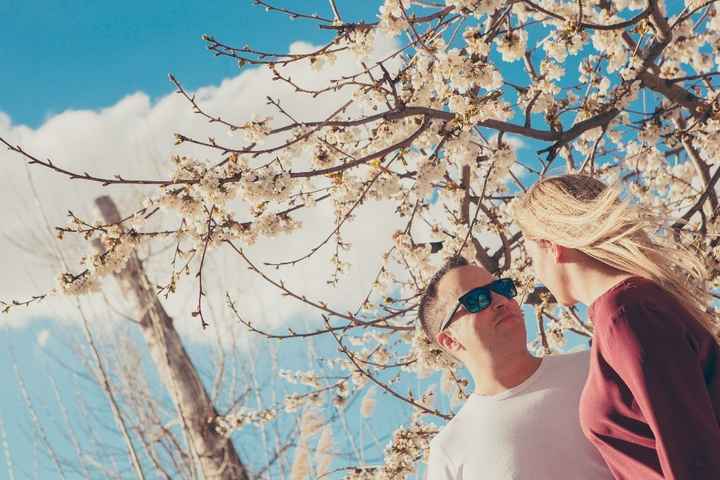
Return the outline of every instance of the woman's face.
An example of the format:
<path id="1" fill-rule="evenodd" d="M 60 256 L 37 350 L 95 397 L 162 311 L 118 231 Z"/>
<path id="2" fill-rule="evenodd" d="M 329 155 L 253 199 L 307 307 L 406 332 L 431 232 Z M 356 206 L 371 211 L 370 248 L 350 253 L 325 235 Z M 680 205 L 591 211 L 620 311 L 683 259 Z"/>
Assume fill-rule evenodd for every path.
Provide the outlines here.
<path id="1" fill-rule="evenodd" d="M 526 239 L 525 244 L 527 252 L 531 259 L 536 279 L 548 288 L 558 302 L 564 305 L 572 305 L 578 302 L 572 296 L 569 290 L 567 277 L 563 264 L 560 260 L 559 249 L 564 248 L 546 240 L 542 240 Z"/>

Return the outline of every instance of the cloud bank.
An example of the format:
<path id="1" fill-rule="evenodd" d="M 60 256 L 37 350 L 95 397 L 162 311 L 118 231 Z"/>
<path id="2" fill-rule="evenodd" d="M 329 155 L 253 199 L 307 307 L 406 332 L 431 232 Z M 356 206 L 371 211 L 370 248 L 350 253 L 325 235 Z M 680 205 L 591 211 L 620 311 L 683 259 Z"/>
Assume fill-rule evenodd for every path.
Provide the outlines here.
<path id="1" fill-rule="evenodd" d="M 240 140 L 193 113 L 191 105 L 178 94 L 170 94 L 153 101 L 143 92 L 135 92 L 106 108 L 95 110 L 69 110 L 50 117 L 37 129 L 14 124 L 8 115 L 0 112 L 0 136 L 41 158 L 48 158 L 61 167 L 105 177 L 119 174 L 126 178 L 168 178 L 172 171 L 170 157 L 176 153 L 216 162 L 219 158 L 215 152 L 186 144 L 174 147 L 174 132 L 202 139 L 212 136 L 220 143 L 236 146 Z M 84 218 L 97 219 L 92 199 L 109 193 L 127 214 L 153 191 L 142 187 L 114 186 L 107 187 L 63 177 L 40 166 L 29 166 L 22 157 L 4 149 L 0 153 L 0 173 L 3 187 L 0 191 L 0 217 L 4 226 L 0 240 L 4 271 L 0 279 L 1 298 L 22 300 L 53 288 L 64 257 L 77 272 L 73 262 L 89 248 L 81 242 L 53 240 L 52 226 L 65 224 L 68 209 Z M 322 300 L 340 311 L 354 310 L 364 297 L 377 272 L 382 253 L 391 246 L 392 233 L 401 226 L 401 222 L 383 202 L 369 202 L 357 211 L 357 218 L 342 233 L 354 246 L 346 259 L 353 267 L 338 286 L 332 289 L 325 282 L 330 270 L 328 260 L 334 251 L 332 241 L 314 257 L 291 268 L 268 271 L 269 275 L 308 297 Z M 307 119 L 309 113 L 319 120 L 336 109 L 342 99 L 350 98 L 350 91 L 316 97 L 296 94 L 291 86 L 273 79 L 270 70 L 263 68 L 251 68 L 216 85 L 201 88 L 194 92 L 201 108 L 239 124 L 254 118 L 277 114 L 266 103 L 266 96 L 279 100 L 285 109 Z M 291 323 L 308 310 L 299 302 L 282 296 L 278 290 L 247 270 L 240 259 L 225 250 L 214 251 L 206 261 L 205 274 L 210 280 L 209 309 L 213 326 L 236 323 L 223 306 L 225 290 L 234 297 L 243 316 L 261 325 L 274 326 Z M 279 262 L 304 254 L 332 231 L 335 222 L 330 206 L 319 206 L 297 217 L 304 223 L 300 234 L 264 241 L 246 250 L 252 258 Z M 198 285 L 189 276 L 177 293 L 166 304 L 180 330 L 194 338 L 215 338 L 211 331 L 200 333 L 197 319 L 191 317 Z M 361 68 L 355 55 L 339 55 L 334 65 L 317 72 L 306 62 L 293 64 L 285 70 L 298 84 L 318 85 Z M 16 309 L 2 321 L 11 326 L 22 326 L 41 315 L 63 321 L 76 322 L 74 302 L 54 297 L 29 309 Z M 109 284 L 109 307 L 95 304 L 94 317 L 120 318 L 119 313 L 130 313 L 122 298 Z M 149 260 L 154 272 L 162 272 L 169 254 L 155 251 Z M 378 41 L 373 58 L 392 52 L 394 41 Z M 313 46 L 298 41 L 290 46 L 292 52 L 308 51 Z M 153 281 L 166 281 L 159 275 Z"/>

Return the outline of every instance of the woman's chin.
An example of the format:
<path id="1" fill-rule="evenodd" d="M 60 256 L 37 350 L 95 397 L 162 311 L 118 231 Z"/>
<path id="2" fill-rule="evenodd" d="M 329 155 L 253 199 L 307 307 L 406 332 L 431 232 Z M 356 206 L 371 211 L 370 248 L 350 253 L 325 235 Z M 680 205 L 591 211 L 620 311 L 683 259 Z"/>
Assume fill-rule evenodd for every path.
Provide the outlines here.
<path id="1" fill-rule="evenodd" d="M 558 299 L 559 303 L 564 306 L 569 307 L 571 307 L 577 304 L 577 301 L 574 299 Z"/>

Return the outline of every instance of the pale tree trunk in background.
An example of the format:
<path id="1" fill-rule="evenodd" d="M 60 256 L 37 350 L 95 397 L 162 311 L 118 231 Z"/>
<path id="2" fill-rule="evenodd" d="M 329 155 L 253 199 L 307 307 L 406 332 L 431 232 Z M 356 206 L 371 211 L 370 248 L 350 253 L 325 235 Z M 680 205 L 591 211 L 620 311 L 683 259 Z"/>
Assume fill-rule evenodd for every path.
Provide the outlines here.
<path id="1" fill-rule="evenodd" d="M 210 424 L 217 412 L 173 324 L 173 320 L 164 309 L 145 273 L 142 264 L 134 252 L 124 269 L 114 275 L 124 292 L 130 292 L 138 316 L 139 324 L 160 377 L 169 392 L 185 432 L 192 456 L 196 458 L 206 479 L 248 480 L 248 474 L 231 441 L 215 431 Z M 96 203 L 106 223 L 111 224 L 117 223 L 122 219 L 111 197 L 103 196 L 96 199 Z"/>

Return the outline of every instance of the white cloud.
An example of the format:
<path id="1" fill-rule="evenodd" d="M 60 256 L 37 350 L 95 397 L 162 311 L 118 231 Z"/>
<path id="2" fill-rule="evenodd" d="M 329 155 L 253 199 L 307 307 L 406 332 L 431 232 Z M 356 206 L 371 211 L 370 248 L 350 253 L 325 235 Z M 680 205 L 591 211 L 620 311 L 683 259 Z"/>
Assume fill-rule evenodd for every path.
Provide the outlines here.
<path id="1" fill-rule="evenodd" d="M 45 348 L 50 338 L 50 331 L 47 329 L 43 329 L 37 334 L 36 339 L 37 343 L 41 348 Z"/>
<path id="2" fill-rule="evenodd" d="M 177 94 L 170 94 L 153 102 L 142 91 L 129 95 L 110 107 L 98 110 L 66 111 L 53 116 L 36 129 L 14 124 L 9 116 L 0 111 L 0 136 L 41 158 L 51 158 L 55 164 L 71 170 L 105 176 L 120 174 L 125 178 L 168 178 L 171 154 L 180 153 L 215 161 L 219 158 L 213 151 L 185 144 L 175 148 L 173 133 L 180 132 L 201 140 L 211 136 L 230 145 L 239 141 L 192 112 L 191 106 Z M 39 166 L 29 166 L 16 154 L 3 149 L 0 153 L 0 206 L 0 216 L 3 226 L 0 242 L 4 271 L 0 281 L 1 299 L 24 299 L 53 287 L 64 257 L 71 262 L 84 252 L 85 246 L 67 240 L 60 242 L 53 240 L 47 226 L 64 225 L 68 209 L 85 218 L 95 218 L 93 199 L 102 194 L 111 194 L 125 213 L 138 206 L 148 189 L 122 186 L 101 187 L 97 184 L 68 179 Z M 265 268 L 268 274 L 310 298 L 321 299 L 343 311 L 356 308 L 376 274 L 382 252 L 390 246 L 392 232 L 400 227 L 400 220 L 385 204 L 369 202 L 358 210 L 356 220 L 343 231 L 343 237 L 354 244 L 346 259 L 352 263 L 352 271 L 336 289 L 327 287 L 328 259 L 335 250 L 331 241 L 315 257 L 294 267 L 278 270 Z M 284 108 L 308 118 L 309 112 L 318 120 L 336 109 L 341 98 L 349 98 L 350 91 L 316 98 L 296 94 L 293 88 L 279 81 L 272 81 L 272 73 L 266 68 L 250 68 L 216 86 L 204 87 L 195 92 L 197 100 L 205 110 L 238 123 L 276 113 L 266 103 L 266 97 L 279 98 Z M 207 311 L 212 313 L 213 326 L 224 322 L 236 325 L 223 306 L 225 290 L 230 291 L 245 317 L 260 324 L 280 325 L 308 311 L 297 301 L 281 296 L 279 291 L 248 271 L 240 259 L 224 248 L 211 254 L 206 263 L 206 278 L 210 279 Z M 262 261 L 281 261 L 300 256 L 319 243 L 334 227 L 331 207 L 320 204 L 312 211 L 297 217 L 305 223 L 300 234 L 262 242 L 246 250 L 261 266 Z M 189 316 L 196 302 L 197 286 L 190 276 L 167 306 L 180 330 L 195 337 L 214 341 L 216 335 L 210 331 L 198 335 L 198 319 Z M 57 297 L 30 309 L 17 309 L 2 321 L 11 326 L 22 326 L 35 316 L 45 315 L 63 321 L 78 321 L 72 301 Z M 293 64 L 286 69 L 295 82 L 306 85 L 357 71 L 359 60 L 349 55 L 338 55 L 335 65 L 319 73 L 311 70 L 308 62 Z M 108 292 L 110 306 L 98 307 L 104 318 L 118 317 L 112 309 L 127 310 L 123 296 L 111 288 Z M 389 52 L 394 42 L 378 42 L 378 55 Z M 312 48 L 309 44 L 298 42 L 291 46 L 292 52 Z M 159 254 L 151 262 L 168 261 L 167 256 Z M 31 182 L 37 192 L 37 197 L 32 193 Z M 157 264 L 153 271 L 162 271 Z"/>
<path id="3" fill-rule="evenodd" d="M 503 136 L 503 143 L 510 145 L 511 148 L 516 151 L 527 147 L 527 144 L 521 136 L 510 133 L 505 133 Z M 496 133 L 487 138 L 490 145 L 497 145 L 498 134 Z"/>

